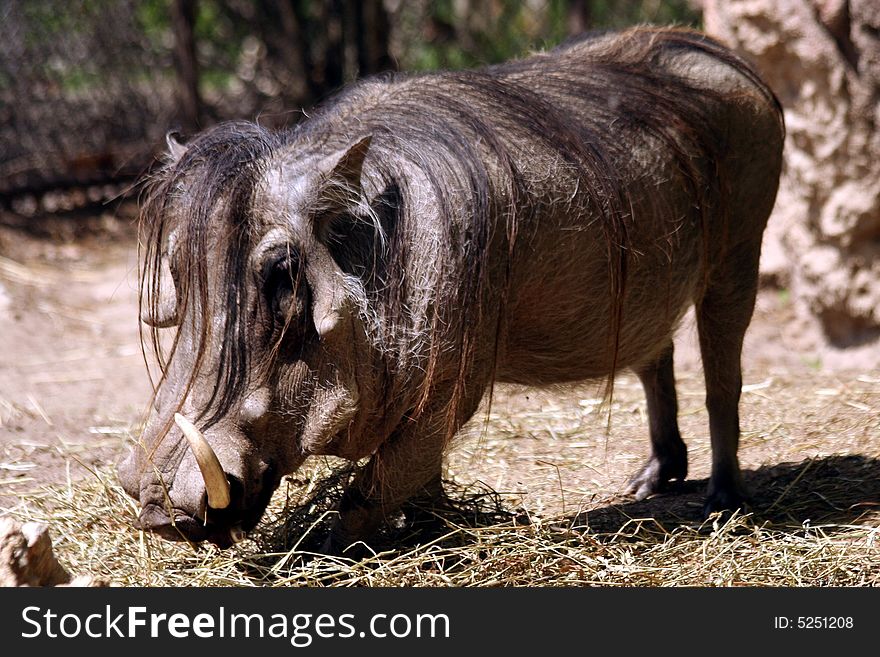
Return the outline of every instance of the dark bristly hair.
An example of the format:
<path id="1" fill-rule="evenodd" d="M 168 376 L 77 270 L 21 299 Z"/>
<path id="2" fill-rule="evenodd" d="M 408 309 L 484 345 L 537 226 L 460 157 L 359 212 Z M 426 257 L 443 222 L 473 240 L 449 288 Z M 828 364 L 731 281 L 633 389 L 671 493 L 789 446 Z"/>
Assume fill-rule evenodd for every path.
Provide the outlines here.
<path id="1" fill-rule="evenodd" d="M 221 276 L 225 284 L 219 287 L 226 294 L 223 305 L 227 312 L 217 369 L 217 378 L 209 403 L 202 413 L 213 412 L 208 425 L 223 416 L 246 385 L 249 367 L 245 318 L 239 311 L 246 306 L 244 272 L 249 243 L 249 211 L 255 184 L 261 173 L 265 157 L 280 145 L 279 136 L 253 123 L 241 121 L 226 123 L 204 133 L 190 143 L 180 159 L 163 170 L 149 185 L 143 198 L 141 214 L 142 238 L 139 244 L 141 261 L 139 298 L 143 317 L 160 314 L 162 263 L 166 259 L 170 236 L 174 232 L 175 248 L 186 254 L 181 271 L 175 272 L 178 316 L 196 321 L 200 347 L 193 356 L 192 375 L 179 396 L 182 403 L 202 365 L 212 325 L 208 297 L 208 275 Z M 225 226 L 229 237 L 222 246 L 227 249 L 224 271 L 208 272 L 206 253 L 216 245 L 208 243 L 212 225 Z M 151 327 L 148 339 L 152 352 L 156 354 L 161 374 L 154 386 L 155 392 L 165 382 L 170 361 L 177 350 L 179 333 L 166 353 L 162 348 L 159 330 Z"/>
<path id="2" fill-rule="evenodd" d="M 636 28 L 612 40 L 599 36 L 569 43 L 549 53 L 479 70 L 414 76 L 388 75 L 356 83 L 325 103 L 299 126 L 275 133 L 246 122 L 223 123 L 191 140 L 183 156 L 160 171 L 146 189 L 142 212 L 144 232 L 141 278 L 141 310 L 157 312 L 163 251 L 173 230 L 177 249 L 186 254 L 176 275 L 181 316 L 197 316 L 201 347 L 192 355 L 192 373 L 181 401 L 203 365 L 212 323 L 207 295 L 209 276 L 220 281 L 226 315 L 215 384 L 206 413 L 208 424 L 222 417 L 246 388 L 253 358 L 244 314 L 253 193 L 270 157 L 286 148 L 341 148 L 370 133 L 370 165 L 364 172 L 383 193 L 372 202 L 387 237 L 381 254 L 371 254 L 382 266 L 362 274 L 370 303 L 377 315 L 375 342 L 386 352 L 383 396 L 390 405 L 403 396 L 407 368 L 422 371 L 409 415 L 423 411 L 442 387 L 452 392 L 444 396 L 449 437 L 457 429 L 461 405 L 480 345 L 478 327 L 492 321 L 502 336 L 511 265 L 520 247 L 516 235 L 526 216 L 538 210 L 510 134 L 520 143 L 526 138 L 563 162 L 578 176 L 578 204 L 603 236 L 609 269 L 608 397 L 616 374 L 627 274 L 632 205 L 613 163 L 626 160 L 625 145 L 609 137 L 607 126 L 613 121 L 621 129 L 649 135 L 671 152 L 694 201 L 694 213 L 704 228 L 709 211 L 724 218 L 726 197 L 721 166 L 726 145 L 710 112 L 721 96 L 657 67 L 659 57 L 680 50 L 709 54 L 749 78 L 778 107 L 775 97 L 748 64 L 703 35 L 692 31 Z M 416 216 L 414 179 L 407 166 L 430 182 L 443 252 L 437 279 L 444 282 L 442 304 L 431 304 L 432 316 L 421 318 L 426 331 L 416 337 L 395 329 L 412 321 L 411 284 L 406 274 L 419 248 L 406 240 Z M 207 271 L 208 251 L 219 247 L 207 240 L 220 226 L 227 235 L 223 271 Z M 163 384 L 178 342 L 162 355 L 156 328 L 148 339 L 159 356 Z M 499 240 L 507 247 L 500 251 L 489 247 Z M 489 274 L 500 269 L 501 283 Z"/>

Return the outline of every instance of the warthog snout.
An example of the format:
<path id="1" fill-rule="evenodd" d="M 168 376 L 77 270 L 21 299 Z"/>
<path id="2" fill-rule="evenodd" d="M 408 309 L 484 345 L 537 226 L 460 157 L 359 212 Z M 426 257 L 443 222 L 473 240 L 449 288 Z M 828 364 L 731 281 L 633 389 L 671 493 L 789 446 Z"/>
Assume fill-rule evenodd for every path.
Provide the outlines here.
<path id="1" fill-rule="evenodd" d="M 119 477 L 126 492 L 140 501 L 142 509 L 135 523 L 136 528 L 154 533 L 171 540 L 200 542 L 207 540 L 221 547 L 227 547 L 244 539 L 256 523 L 277 483 L 274 479 L 275 468 L 261 461 L 251 465 L 240 459 L 221 458 L 212 446 L 209 438 L 184 416 L 178 413 L 174 419 L 178 431 L 170 431 L 166 438 L 169 447 L 161 452 L 162 457 L 178 463 L 177 471 L 168 476 L 155 467 L 156 457 L 151 460 L 143 450 L 135 451 L 119 465 Z M 153 477 L 145 476 L 152 469 Z"/>

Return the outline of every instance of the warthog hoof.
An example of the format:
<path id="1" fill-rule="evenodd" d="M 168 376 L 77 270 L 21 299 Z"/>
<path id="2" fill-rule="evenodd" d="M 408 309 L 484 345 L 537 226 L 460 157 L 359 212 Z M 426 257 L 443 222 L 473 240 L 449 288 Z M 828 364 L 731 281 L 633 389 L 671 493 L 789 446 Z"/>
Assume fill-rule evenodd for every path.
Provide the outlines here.
<path id="1" fill-rule="evenodd" d="M 638 500 L 642 500 L 651 495 L 664 491 L 671 480 L 682 481 L 687 477 L 688 468 L 686 448 L 674 453 L 661 456 L 653 454 L 645 464 L 631 479 L 627 487 L 627 493 L 632 495 Z"/>
<path id="2" fill-rule="evenodd" d="M 708 518 L 712 513 L 722 511 L 734 511 L 743 509 L 747 502 L 747 495 L 742 485 L 738 483 L 725 486 L 716 486 L 710 481 L 708 494 L 703 509 L 704 518 Z"/>

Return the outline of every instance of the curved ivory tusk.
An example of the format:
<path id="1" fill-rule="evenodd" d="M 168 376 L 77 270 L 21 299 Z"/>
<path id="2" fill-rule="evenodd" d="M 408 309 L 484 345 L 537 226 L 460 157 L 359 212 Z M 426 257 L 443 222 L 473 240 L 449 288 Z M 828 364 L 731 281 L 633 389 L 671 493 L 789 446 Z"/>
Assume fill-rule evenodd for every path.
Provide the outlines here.
<path id="1" fill-rule="evenodd" d="M 187 419 L 179 413 L 175 413 L 174 420 L 183 433 L 191 448 L 204 480 L 209 507 L 216 509 L 225 509 L 230 503 L 230 486 L 217 456 L 201 432 Z"/>

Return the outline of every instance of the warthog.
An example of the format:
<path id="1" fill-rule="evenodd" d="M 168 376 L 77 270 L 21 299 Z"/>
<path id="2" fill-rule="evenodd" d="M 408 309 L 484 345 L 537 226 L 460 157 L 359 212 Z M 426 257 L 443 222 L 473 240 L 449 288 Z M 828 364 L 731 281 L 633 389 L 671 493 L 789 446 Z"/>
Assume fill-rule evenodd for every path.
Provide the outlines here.
<path id="1" fill-rule="evenodd" d="M 367 460 L 344 493 L 326 551 L 341 551 L 354 540 L 366 540 L 403 502 L 415 496 L 440 494 L 443 451 L 495 381 L 540 385 L 606 378 L 631 367 L 646 391 L 652 456 L 632 480 L 632 492 L 640 499 L 687 475 L 687 454 L 677 424 L 672 335 L 686 308 L 694 303 L 703 360 L 713 459 L 705 511 L 739 506 L 744 496 L 737 456 L 742 342 L 754 307 L 762 234 L 777 191 L 784 131 L 779 102 L 750 66 L 711 39 L 687 30 L 641 28 L 582 39 L 549 52 L 480 70 L 419 75 L 388 75 L 355 83 L 290 130 L 270 131 L 249 122 L 223 123 L 182 145 L 170 138 L 170 155 L 144 194 L 141 316 L 160 355 L 161 374 L 141 443 L 119 468 L 123 487 L 142 504 L 139 525 L 169 538 L 230 544 L 256 525 L 281 477 L 294 471 L 312 454 Z"/>

